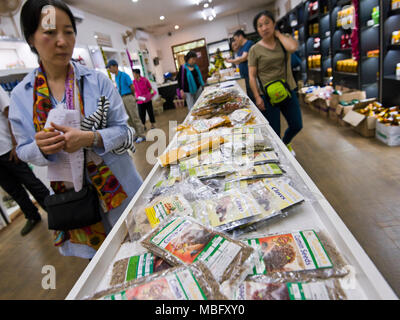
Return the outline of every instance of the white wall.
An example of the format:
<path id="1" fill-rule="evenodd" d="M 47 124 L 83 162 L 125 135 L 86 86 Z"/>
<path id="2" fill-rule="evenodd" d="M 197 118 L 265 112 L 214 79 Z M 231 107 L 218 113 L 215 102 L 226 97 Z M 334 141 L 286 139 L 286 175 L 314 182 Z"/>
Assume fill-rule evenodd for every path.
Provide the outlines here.
<path id="1" fill-rule="evenodd" d="M 213 21 L 180 30 L 176 32 L 173 32 L 171 36 L 166 35 L 155 37 L 155 39 L 159 48 L 162 52 L 162 58 L 160 62 L 163 72 L 176 72 L 171 47 L 175 45 L 202 38 L 205 38 L 207 43 L 218 41 L 227 38 L 228 36 L 227 28 L 234 27 L 239 25 L 246 24 L 247 28 L 246 33 L 254 32 L 253 21 L 254 16 L 263 9 L 274 10 L 274 7 L 267 7 L 269 6 L 247 11 L 234 15 L 225 17 L 217 18 Z"/>
<path id="2" fill-rule="evenodd" d="M 275 5 L 275 7 L 276 11 L 279 7 L 279 15 L 275 15 L 277 20 L 281 18 L 287 13 L 285 5 L 288 0 L 276 0 Z M 290 0 L 291 3 L 290 10 L 294 8 L 299 4 L 303 2 L 305 2 L 305 0 Z"/>

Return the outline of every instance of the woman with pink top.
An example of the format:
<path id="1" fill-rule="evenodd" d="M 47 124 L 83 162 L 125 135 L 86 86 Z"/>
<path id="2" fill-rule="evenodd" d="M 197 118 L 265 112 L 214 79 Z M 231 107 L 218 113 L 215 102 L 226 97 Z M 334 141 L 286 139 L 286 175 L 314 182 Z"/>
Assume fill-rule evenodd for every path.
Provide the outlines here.
<path id="1" fill-rule="evenodd" d="M 135 90 L 135 95 L 137 102 L 138 106 L 139 116 L 144 126 L 145 131 L 147 126 L 145 126 L 146 120 L 146 110 L 149 116 L 151 124 L 151 129 L 155 128 L 155 120 L 152 103 L 152 97 L 156 94 L 153 89 L 148 79 L 140 75 L 140 69 L 133 69 L 134 78 L 133 82 Z"/>

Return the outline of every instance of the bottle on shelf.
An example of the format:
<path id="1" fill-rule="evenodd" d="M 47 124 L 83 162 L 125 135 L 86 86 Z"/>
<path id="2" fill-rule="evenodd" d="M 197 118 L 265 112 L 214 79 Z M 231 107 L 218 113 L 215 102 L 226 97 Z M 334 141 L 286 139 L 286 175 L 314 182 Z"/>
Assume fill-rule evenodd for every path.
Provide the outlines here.
<path id="1" fill-rule="evenodd" d="M 400 63 L 397 63 L 396 68 L 396 76 L 399 80 L 400 76 Z"/>
<path id="2" fill-rule="evenodd" d="M 377 6 L 373 8 L 371 15 L 371 17 L 374 23 L 374 25 L 378 25 L 379 23 L 379 14 L 380 14 L 379 10 L 379 6 Z"/>

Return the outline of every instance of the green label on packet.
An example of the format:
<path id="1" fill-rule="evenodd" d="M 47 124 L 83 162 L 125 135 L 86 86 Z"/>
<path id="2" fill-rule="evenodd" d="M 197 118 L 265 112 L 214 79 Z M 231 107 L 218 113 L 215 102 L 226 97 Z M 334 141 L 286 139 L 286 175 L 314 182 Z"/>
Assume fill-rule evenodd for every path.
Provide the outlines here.
<path id="1" fill-rule="evenodd" d="M 154 257 L 152 253 L 148 253 L 138 256 L 133 256 L 129 258 L 128 265 L 126 273 L 126 281 L 129 281 L 143 277 L 153 273 L 154 261 Z"/>

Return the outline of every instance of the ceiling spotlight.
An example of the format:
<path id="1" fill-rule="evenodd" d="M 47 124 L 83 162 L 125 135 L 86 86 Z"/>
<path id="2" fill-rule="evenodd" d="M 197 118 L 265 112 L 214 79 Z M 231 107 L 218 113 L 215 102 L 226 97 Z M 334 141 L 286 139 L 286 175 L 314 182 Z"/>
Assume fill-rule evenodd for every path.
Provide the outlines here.
<path id="1" fill-rule="evenodd" d="M 208 19 L 210 21 L 211 21 L 215 18 L 213 16 L 209 16 Z"/>
<path id="2" fill-rule="evenodd" d="M 138 2 L 138 0 L 132 0 L 132 2 Z"/>
<path id="3" fill-rule="evenodd" d="M 204 8 L 208 8 L 209 4 L 207 3 L 205 3 L 204 6 Z"/>
<path id="4" fill-rule="evenodd" d="M 175 30 L 177 30 L 179 29 L 179 25 L 175 25 L 174 29 L 175 27 Z"/>
<path id="5" fill-rule="evenodd" d="M 160 20 L 164 20 L 165 18 L 165 16 L 160 16 Z"/>

